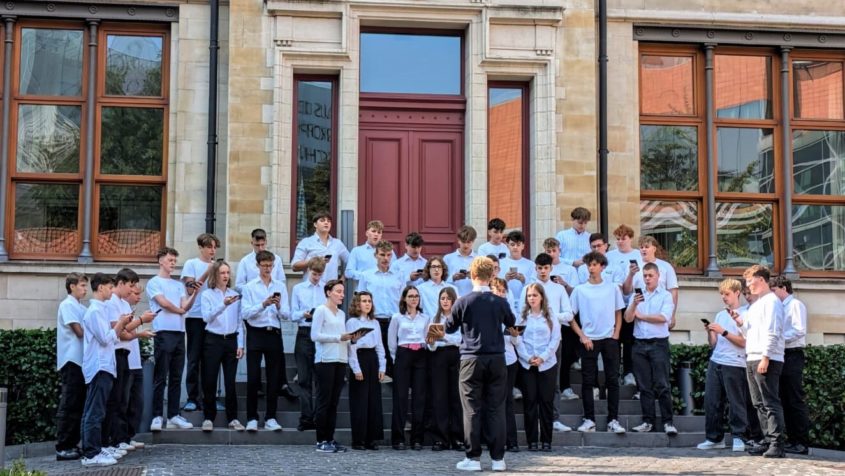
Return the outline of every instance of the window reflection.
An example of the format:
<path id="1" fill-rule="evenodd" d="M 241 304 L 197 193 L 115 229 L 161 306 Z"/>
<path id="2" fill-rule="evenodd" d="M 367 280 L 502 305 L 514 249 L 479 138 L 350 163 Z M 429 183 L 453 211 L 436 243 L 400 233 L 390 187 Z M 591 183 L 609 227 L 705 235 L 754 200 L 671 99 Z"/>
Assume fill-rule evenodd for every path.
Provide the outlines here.
<path id="1" fill-rule="evenodd" d="M 654 236 L 668 254 L 669 261 L 677 267 L 696 267 L 698 263 L 698 212 L 699 202 L 695 201 L 655 200 L 642 200 L 640 206 L 641 234 Z"/>
<path id="2" fill-rule="evenodd" d="M 773 205 L 765 203 L 720 203 L 716 203 L 717 251 L 717 259 L 720 267 L 746 267 L 756 264 L 761 264 L 772 267 L 774 260 L 773 227 Z"/>
<path id="3" fill-rule="evenodd" d="M 296 141 L 297 147 L 296 191 L 296 241 L 300 240 L 310 235 L 312 217 L 315 212 L 332 210 L 331 204 L 333 143 L 333 83 L 329 81 L 305 81 L 301 80 L 296 83 L 297 91 Z"/>
<path id="4" fill-rule="evenodd" d="M 420 35 L 377 33 L 361 33 L 361 67 L 361 92 L 437 94 L 461 94 L 461 37 L 455 36 Z"/>
<path id="5" fill-rule="evenodd" d="M 101 173 L 119 175 L 139 175 L 158 176 L 162 175 L 163 159 L 164 109 L 157 108 L 103 107 L 101 113 Z"/>
<path id="6" fill-rule="evenodd" d="M 488 164 L 488 216 L 501 218 L 510 228 L 521 229 L 523 222 L 523 199 L 524 143 L 523 139 L 524 123 L 523 110 L 524 104 L 523 89 L 491 87 L 489 91 L 488 104 L 489 141 Z"/>
<path id="7" fill-rule="evenodd" d="M 693 82 L 693 57 L 664 56 L 642 55 L 641 60 L 641 110 L 643 114 L 678 115 L 694 115 Z"/>
<path id="8" fill-rule="evenodd" d="M 80 236 L 78 227 L 79 209 L 79 186 L 71 184 L 47 184 L 17 183 L 14 187 L 15 199 L 14 222 L 14 238 L 13 249 L 15 253 L 44 253 L 70 255 L 78 253 L 80 246 Z"/>
<path id="9" fill-rule="evenodd" d="M 796 267 L 800 270 L 825 271 L 845 271 L 845 206 L 817 205 L 800 205 L 793 207 L 792 214 L 794 241 L 794 260 Z"/>
<path id="10" fill-rule="evenodd" d="M 21 35 L 20 60 L 20 93 L 26 95 L 57 96 L 80 96 L 82 92 L 82 84 L 83 32 L 78 30 L 66 30 L 23 28 Z"/>
<path id="11" fill-rule="evenodd" d="M 161 96 L 161 86 L 163 37 L 108 35 L 107 40 L 107 51 L 105 77 L 106 85 L 106 94 L 111 95 L 142 96 Z"/>
<path id="12" fill-rule="evenodd" d="M 693 191 L 698 190 L 698 151 L 697 128 L 693 126 L 643 125 L 640 130 L 641 166 L 640 170 L 642 190 L 670 190 Z"/>
<path id="13" fill-rule="evenodd" d="M 31 105 L 23 104 L 18 107 L 18 130 L 17 135 L 16 168 L 17 172 L 38 173 L 78 173 L 80 169 L 80 142 L 81 106 Z"/>
<path id="14" fill-rule="evenodd" d="M 720 118 L 745 119 L 772 119 L 772 93 L 771 58 L 767 56 L 749 56 L 715 55 L 715 70 L 714 87 L 716 115 Z"/>
<path id="15" fill-rule="evenodd" d="M 793 91 L 794 113 L 795 118 L 814 119 L 843 119 L 843 62 L 797 60 L 792 62 L 793 68 Z"/>
<path id="16" fill-rule="evenodd" d="M 796 130 L 793 133 L 793 142 L 794 190 L 796 194 L 839 195 L 845 195 L 845 132 L 839 131 L 818 131 Z"/>
<path id="17" fill-rule="evenodd" d="M 161 244 L 162 186 L 101 185 L 99 198 L 98 255 L 154 255 Z"/>
<path id="18" fill-rule="evenodd" d="M 718 192 L 769 193 L 774 193 L 774 170 L 773 129 L 739 128 L 718 128 L 717 134 L 718 150 Z"/>

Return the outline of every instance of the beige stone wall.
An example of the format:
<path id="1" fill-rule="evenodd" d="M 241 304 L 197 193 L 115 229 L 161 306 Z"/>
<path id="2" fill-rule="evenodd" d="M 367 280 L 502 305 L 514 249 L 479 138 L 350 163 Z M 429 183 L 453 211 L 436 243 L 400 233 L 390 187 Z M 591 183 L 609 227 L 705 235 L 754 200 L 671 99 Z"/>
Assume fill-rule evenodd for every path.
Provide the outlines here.
<path id="1" fill-rule="evenodd" d="M 685 23 L 689 20 L 704 22 L 712 22 L 756 25 L 780 23 L 785 24 L 806 24 L 821 27 L 838 24 L 845 25 L 845 4 L 841 2 L 830 2 L 814 0 L 685 0 L 681 2 L 674 0 L 608 0 L 609 14 L 614 17 L 628 16 L 633 17 L 643 17 L 648 16 L 666 23 Z"/>

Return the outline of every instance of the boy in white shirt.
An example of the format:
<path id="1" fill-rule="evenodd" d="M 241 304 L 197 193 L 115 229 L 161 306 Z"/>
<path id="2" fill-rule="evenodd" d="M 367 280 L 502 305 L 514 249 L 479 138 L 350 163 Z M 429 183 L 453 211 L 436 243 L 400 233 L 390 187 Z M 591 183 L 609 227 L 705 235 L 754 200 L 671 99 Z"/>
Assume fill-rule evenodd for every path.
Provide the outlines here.
<path id="1" fill-rule="evenodd" d="M 326 268 L 322 277 L 324 283 L 328 281 L 338 279 L 349 258 L 349 253 L 342 241 L 331 236 L 332 217 L 328 212 L 320 211 L 315 214 L 312 221 L 315 230 L 315 234 L 301 240 L 297 245 L 292 260 L 292 270 L 298 272 L 304 272 L 303 280 L 308 280 L 307 267 L 309 258 L 322 257 L 326 260 Z"/>
<path id="2" fill-rule="evenodd" d="M 477 252 L 477 256 L 482 256 L 493 255 L 500 259 L 507 257 L 508 253 L 508 249 L 507 245 L 504 241 L 504 232 L 506 225 L 504 221 L 499 218 L 494 218 L 488 221 L 487 230 L 487 235 L 488 241 L 480 246 Z"/>
<path id="3" fill-rule="evenodd" d="M 545 240 L 543 244 L 544 252 L 552 257 L 551 280 L 563 286 L 570 295 L 574 287 L 581 283 L 577 268 L 563 262 L 560 258 L 561 251 L 559 241 L 555 238 L 550 237 Z"/>
<path id="4" fill-rule="evenodd" d="M 118 336 L 132 320 L 132 314 L 122 315 L 113 327 L 110 326 L 105 302 L 110 299 L 114 282 L 113 277 L 97 272 L 90 282 L 93 292 L 92 298 L 82 320 L 84 337 L 82 369 L 87 391 L 81 424 L 82 450 L 82 466 L 106 466 L 116 464 L 118 458 L 126 454 L 122 451 L 103 448 L 102 443 L 103 429 L 109 427 L 107 420 L 107 402 L 116 375 L 114 345 L 119 342 Z"/>
<path id="5" fill-rule="evenodd" d="M 309 259 L 307 272 L 308 279 L 295 285 L 291 294 L 291 320 L 298 324 L 294 353 L 297 370 L 299 390 L 300 412 L 298 431 L 315 430 L 314 417 L 315 404 L 313 396 L 313 381 L 316 348 L 310 334 L 315 308 L 325 302 L 325 296 L 322 281 L 322 276 L 325 269 L 325 260 L 318 257 Z"/>
<path id="6" fill-rule="evenodd" d="M 349 255 L 349 259 L 344 274 L 347 279 L 356 280 L 360 280 L 361 276 L 365 271 L 376 268 L 375 249 L 376 244 L 382 239 L 384 226 L 380 220 L 372 220 L 367 225 L 365 233 L 366 241 L 362 244 L 353 248 Z M 396 254 L 391 251 L 391 263 L 396 260 Z"/>
<path id="7" fill-rule="evenodd" d="M 259 271 L 256 262 L 255 256 L 258 252 L 266 250 L 267 246 L 267 234 L 265 229 L 257 228 L 251 231 L 251 245 L 253 250 L 242 258 L 239 262 L 236 272 L 236 279 L 234 285 L 235 289 L 239 290 L 249 282 L 258 277 Z M 286 280 L 282 259 L 280 255 L 275 254 L 274 266 L 271 274 L 273 279 L 280 281 L 285 282 Z"/>
<path id="8" fill-rule="evenodd" d="M 389 327 L 393 314 L 398 313 L 401 293 L 405 285 L 404 275 L 394 267 L 390 265 L 390 258 L 393 251 L 393 243 L 382 239 L 375 247 L 375 256 L 377 263 L 377 267 L 363 273 L 358 283 L 358 292 L 366 291 L 372 294 L 373 312 L 379 323 L 383 340 L 383 344 L 387 349 L 387 340 Z M 393 373 L 393 356 L 387 352 L 386 359 L 386 373 L 392 377 Z"/>
<path id="9" fill-rule="evenodd" d="M 87 293 L 88 277 L 81 273 L 71 273 L 66 276 L 65 287 L 68 295 L 58 307 L 56 332 L 57 336 L 57 369 L 60 373 L 61 381 L 61 394 L 56 415 L 57 433 L 55 450 L 57 461 L 80 459 L 81 455 L 77 446 L 80 441 L 80 427 L 86 392 L 85 382 L 82 371 L 83 343 L 82 319 L 87 309 L 81 302 Z"/>
<path id="10" fill-rule="evenodd" d="M 585 229 L 591 218 L 591 212 L 583 207 L 577 207 L 571 211 L 572 227 L 559 232 L 555 238 L 559 241 L 561 250 L 561 260 L 565 263 L 569 264 L 577 268 L 583 264 L 582 258 L 585 254 L 590 252 L 589 241 L 590 233 Z"/>
<path id="11" fill-rule="evenodd" d="M 571 389 L 571 379 L 570 370 L 574 364 L 578 362 L 578 351 L 580 344 L 578 335 L 573 331 L 569 322 L 561 325 L 561 341 L 559 357 L 559 389 L 561 398 L 565 400 L 574 400 L 580 397 Z M 571 295 L 574 287 L 581 283 L 577 269 L 571 265 L 560 261 L 560 242 L 555 238 L 549 237 L 543 243 L 545 253 L 552 257 L 552 264 L 551 279 L 556 283 L 561 285 L 566 289 L 567 295 Z M 555 424 L 556 429 L 560 428 Z"/>
<path id="12" fill-rule="evenodd" d="M 464 225 L 459 230 L 457 234 L 458 247 L 455 251 L 444 256 L 443 259 L 447 267 L 450 271 L 448 278 L 448 282 L 454 285 L 459 297 L 467 294 L 472 291 L 472 284 L 468 274 L 468 270 L 473 259 L 477 256 L 473 249 L 473 244 L 477 237 L 477 232 L 472 226 Z M 434 316 L 435 311 L 427 309 L 425 311 Z"/>
<path id="13" fill-rule="evenodd" d="M 217 251 L 220 245 L 220 241 L 214 234 L 204 233 L 197 237 L 198 257 L 187 260 L 183 266 L 181 279 L 185 286 L 188 294 L 197 294 L 193 305 L 186 314 L 185 326 L 187 341 L 186 348 L 187 356 L 187 364 L 185 380 L 187 395 L 187 401 L 182 409 L 186 411 L 195 411 L 201 408 L 202 396 L 202 385 L 201 381 L 202 369 L 202 349 L 204 344 L 205 324 L 202 318 L 201 303 L 201 296 L 208 288 L 206 281 Z"/>
<path id="14" fill-rule="evenodd" d="M 499 260 L 500 271 L 498 277 L 506 280 L 509 289 L 514 296 L 521 296 L 522 290 L 525 285 L 534 279 L 534 262 L 522 256 L 525 245 L 525 238 L 523 233 L 517 229 L 508 233 L 507 242 L 509 254 L 508 257 Z"/>
<path id="15" fill-rule="evenodd" d="M 607 260 L 603 253 L 594 251 L 585 255 L 582 260 L 589 268 L 589 277 L 587 282 L 576 287 L 571 296 L 572 313 L 580 315 L 580 325 L 573 320 L 571 324 L 582 345 L 581 353 L 582 371 L 582 396 L 584 411 L 584 420 L 577 430 L 583 432 L 591 432 L 596 430 L 593 389 L 597 382 L 598 374 L 597 360 L 600 354 L 603 361 L 606 376 L 608 416 L 607 431 L 624 434 L 625 430 L 618 421 L 619 389 L 619 334 L 621 330 L 622 310 L 625 306 L 620 287 L 616 284 L 603 280 L 602 274 L 607 265 Z"/>
<path id="16" fill-rule="evenodd" d="M 397 272 L 402 278 L 404 284 L 416 286 L 422 284 L 423 280 L 423 270 L 427 261 L 421 254 L 421 250 L 424 243 L 422 235 L 416 232 L 410 232 L 405 239 L 405 255 L 393 262 L 390 266 L 390 270 Z M 375 312 L 380 312 L 377 307 Z"/>
<path id="17" fill-rule="evenodd" d="M 608 251 L 606 255 L 609 261 L 609 265 L 617 269 L 627 270 L 631 262 L 635 260 L 641 267 L 642 263 L 641 251 L 633 246 L 633 240 L 635 233 L 633 229 L 625 224 L 620 224 L 613 232 L 613 237 L 616 241 L 616 248 Z"/>

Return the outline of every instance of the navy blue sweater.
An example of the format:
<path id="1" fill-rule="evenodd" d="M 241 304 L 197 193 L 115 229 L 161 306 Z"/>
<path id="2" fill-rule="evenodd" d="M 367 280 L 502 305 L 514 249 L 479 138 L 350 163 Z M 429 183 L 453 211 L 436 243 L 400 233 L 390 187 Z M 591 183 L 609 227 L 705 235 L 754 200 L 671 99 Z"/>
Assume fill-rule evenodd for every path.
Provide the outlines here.
<path id="1" fill-rule="evenodd" d="M 451 318 L 452 322 L 447 326 L 447 332 L 453 332 L 460 328 L 463 336 L 463 341 L 460 350 L 462 360 L 473 358 L 478 355 L 504 354 L 504 344 L 503 327 L 512 327 L 515 323 L 515 318 L 506 299 L 489 292 L 474 291 L 458 300 L 453 307 Z"/>

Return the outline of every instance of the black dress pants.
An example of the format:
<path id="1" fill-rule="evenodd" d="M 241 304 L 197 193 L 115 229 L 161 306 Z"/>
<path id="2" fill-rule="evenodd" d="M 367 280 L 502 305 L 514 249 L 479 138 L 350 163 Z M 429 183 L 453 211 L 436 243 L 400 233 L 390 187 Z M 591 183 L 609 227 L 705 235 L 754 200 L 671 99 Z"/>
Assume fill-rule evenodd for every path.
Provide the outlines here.
<path id="1" fill-rule="evenodd" d="M 412 388 L 411 406 L 412 416 L 411 443 L 423 443 L 425 429 L 424 424 L 424 415 L 426 396 L 426 371 L 428 353 L 425 349 L 413 350 L 403 347 L 398 347 L 394 364 L 393 387 L 393 404 L 391 434 L 391 440 L 393 444 L 404 443 L 404 430 L 408 412 L 408 391 Z"/>
<path id="2" fill-rule="evenodd" d="M 335 362 L 327 363 L 320 362 L 315 364 L 316 390 L 316 400 L 315 421 L 317 442 L 333 441 L 336 425 L 338 404 L 343 385 L 343 380 L 348 364 Z"/>
<path id="3" fill-rule="evenodd" d="M 464 436 L 467 458 L 478 459 L 482 451 L 482 440 L 486 442 L 493 460 L 502 460 L 504 456 L 506 435 L 505 410 L 507 379 L 507 369 L 503 354 L 483 354 L 461 360 L 460 369 L 460 390 L 464 419 Z"/>
<path id="4" fill-rule="evenodd" d="M 224 378 L 226 416 L 227 422 L 237 419 L 237 398 L 235 380 L 238 362 L 237 355 L 237 334 L 221 335 L 206 331 L 202 355 L 203 359 L 202 369 L 204 373 L 202 377 L 204 399 L 203 404 L 204 419 L 214 422 L 217 414 L 216 395 L 219 370 L 222 365 Z"/>
<path id="5" fill-rule="evenodd" d="M 809 415 L 806 400 L 806 396 L 803 386 L 803 373 L 805 362 L 804 348 L 795 348 L 785 350 L 783 370 L 781 375 L 779 392 L 784 410 L 785 427 L 788 442 L 809 446 Z"/>
<path id="6" fill-rule="evenodd" d="M 77 447 L 80 442 L 81 434 L 81 425 L 82 415 L 86 399 L 86 386 L 81 367 L 73 362 L 68 362 L 60 369 L 61 385 L 61 392 L 56 415 L 57 425 L 57 441 L 55 447 L 57 451 L 69 450 Z"/>
<path id="7" fill-rule="evenodd" d="M 354 375 L 350 370 L 349 383 L 349 399 L 352 439 L 352 445 L 363 445 L 383 440 L 384 435 L 381 385 L 378 377 L 379 371 L 378 357 L 375 349 L 357 349 L 357 357 L 364 379 L 360 381 L 356 380 Z"/>
<path id="8" fill-rule="evenodd" d="M 267 381 L 265 422 L 270 419 L 276 419 L 279 384 L 278 379 L 279 375 L 278 368 L 281 358 L 281 334 L 278 328 L 254 327 L 246 324 L 247 334 L 246 354 L 247 362 L 247 421 L 258 420 L 257 400 L 261 379 L 261 362 L 263 357 L 265 365 L 265 372 Z"/>
<path id="9" fill-rule="evenodd" d="M 529 444 L 538 442 L 538 422 L 539 424 L 539 442 L 552 444 L 553 412 L 554 386 L 557 375 L 557 364 L 542 372 L 536 366 L 532 366 L 523 372 L 523 398 L 526 439 Z"/>
<path id="10" fill-rule="evenodd" d="M 458 388 L 460 355 L 458 347 L 452 346 L 446 346 L 437 349 L 429 355 L 430 385 L 429 399 L 432 403 L 433 420 L 432 431 L 435 442 L 440 442 L 447 445 L 455 441 L 461 441 L 463 437 L 462 421 L 462 410 L 459 397 Z"/>

